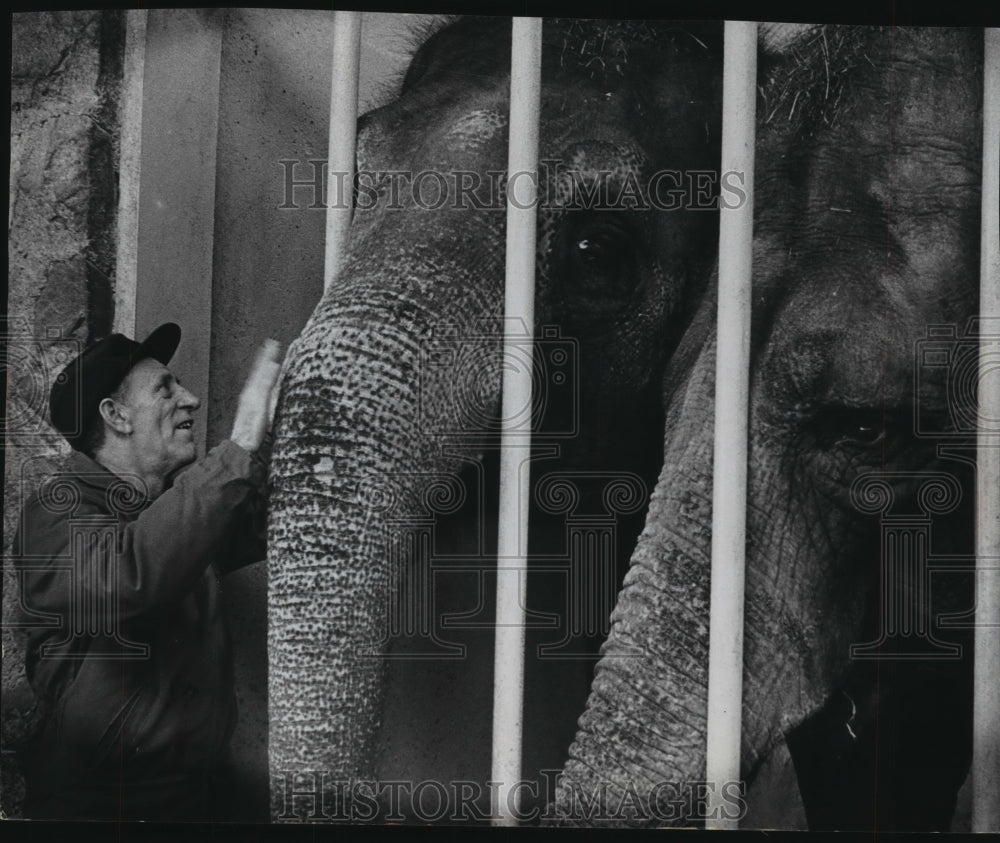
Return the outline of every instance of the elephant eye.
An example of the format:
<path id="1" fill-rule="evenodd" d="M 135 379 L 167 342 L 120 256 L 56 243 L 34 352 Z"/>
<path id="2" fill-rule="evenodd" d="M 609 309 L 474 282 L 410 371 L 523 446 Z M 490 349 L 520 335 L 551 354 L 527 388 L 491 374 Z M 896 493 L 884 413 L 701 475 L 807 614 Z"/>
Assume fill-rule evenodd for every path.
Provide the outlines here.
<path id="1" fill-rule="evenodd" d="M 588 264 L 596 271 L 609 272 L 614 268 L 618 258 L 621 244 L 616 242 L 612 238 L 601 235 L 579 239 L 576 243 L 579 259 Z"/>
<path id="2" fill-rule="evenodd" d="M 639 278 L 633 238 L 624 225 L 614 219 L 594 218 L 580 226 L 574 226 L 567 243 L 565 283 L 567 293 L 586 307 L 596 307 L 613 311 L 626 306 Z"/>
<path id="3" fill-rule="evenodd" d="M 897 426 L 897 414 L 893 411 L 876 408 L 821 408 L 817 410 L 811 425 L 817 445 L 825 449 L 840 448 L 867 449 L 882 444 L 894 431 Z"/>
<path id="4" fill-rule="evenodd" d="M 850 444 L 863 445 L 867 446 L 875 444 L 881 441 L 885 438 L 885 430 L 880 426 L 875 424 L 869 420 L 862 420 L 850 424 L 848 428 L 844 433 L 841 442 Z"/>

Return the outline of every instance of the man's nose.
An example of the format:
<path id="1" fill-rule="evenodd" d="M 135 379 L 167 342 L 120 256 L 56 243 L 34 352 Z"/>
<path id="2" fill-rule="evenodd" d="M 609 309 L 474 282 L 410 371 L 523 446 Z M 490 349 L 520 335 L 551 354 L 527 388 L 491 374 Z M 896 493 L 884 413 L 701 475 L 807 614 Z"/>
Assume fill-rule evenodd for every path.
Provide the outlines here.
<path id="1" fill-rule="evenodd" d="M 200 407 L 200 399 L 184 387 L 180 386 L 180 406 L 181 406 L 187 409 L 195 410 Z"/>

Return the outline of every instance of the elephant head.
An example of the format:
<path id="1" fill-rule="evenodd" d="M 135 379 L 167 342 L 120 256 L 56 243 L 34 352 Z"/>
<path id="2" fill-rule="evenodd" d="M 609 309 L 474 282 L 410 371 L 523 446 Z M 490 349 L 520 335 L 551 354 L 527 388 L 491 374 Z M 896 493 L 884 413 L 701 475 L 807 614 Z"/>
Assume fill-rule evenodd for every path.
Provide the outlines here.
<path id="1" fill-rule="evenodd" d="M 743 707 L 742 778 L 750 784 L 779 748 L 790 747 L 811 826 L 946 829 L 969 758 L 971 735 L 969 630 L 944 626 L 941 613 L 959 615 L 973 606 L 970 577 L 948 566 L 972 551 L 971 450 L 960 446 L 974 416 L 974 393 L 956 384 L 978 340 L 965 332 L 977 309 L 982 97 L 982 31 L 821 27 L 760 65 L 754 248 Z M 713 295 L 707 295 L 666 369 L 664 393 L 667 411 L 662 472 L 617 607 L 584 713 L 550 813 L 560 822 L 630 824 L 697 823 L 704 790 L 726 784 L 704 781 L 705 765 L 715 332 Z M 750 797 L 730 790 L 734 818 Z M 788 799 L 794 794 L 771 791 L 763 799 Z"/>
<path id="2" fill-rule="evenodd" d="M 504 217 L 510 66 L 510 21 L 467 17 L 433 34 L 415 54 L 396 100 L 359 120 L 355 215 L 342 268 L 290 350 L 281 389 L 271 470 L 269 541 L 269 708 L 273 812 L 281 817 L 289 774 L 300 773 L 337 800 L 336 783 L 372 777 L 383 702 L 384 655 L 403 564 L 430 551 L 427 534 L 398 527 L 419 521 L 444 498 L 463 501 L 454 479 L 490 445 L 499 412 L 504 262 Z M 721 27 L 548 20 L 544 28 L 537 311 L 538 326 L 556 326 L 546 336 L 571 340 L 576 350 L 572 379 L 579 391 L 564 401 L 554 394 L 535 424 L 579 434 L 562 442 L 558 465 L 595 472 L 606 469 L 654 478 L 663 437 L 659 384 L 665 361 L 690 318 L 710 271 L 717 217 L 702 210 L 668 210 L 688 201 L 712 204 L 704 183 L 687 184 L 685 174 L 712 172 L 718 156 Z"/>

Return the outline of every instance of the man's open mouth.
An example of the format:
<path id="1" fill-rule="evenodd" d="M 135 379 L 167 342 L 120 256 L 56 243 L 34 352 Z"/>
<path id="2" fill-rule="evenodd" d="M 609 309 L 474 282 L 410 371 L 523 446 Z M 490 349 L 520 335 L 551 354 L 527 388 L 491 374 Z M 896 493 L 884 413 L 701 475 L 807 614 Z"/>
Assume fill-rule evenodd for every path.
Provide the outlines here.
<path id="1" fill-rule="evenodd" d="M 190 430 L 193 426 L 193 420 L 188 420 L 177 425 L 177 429 Z"/>

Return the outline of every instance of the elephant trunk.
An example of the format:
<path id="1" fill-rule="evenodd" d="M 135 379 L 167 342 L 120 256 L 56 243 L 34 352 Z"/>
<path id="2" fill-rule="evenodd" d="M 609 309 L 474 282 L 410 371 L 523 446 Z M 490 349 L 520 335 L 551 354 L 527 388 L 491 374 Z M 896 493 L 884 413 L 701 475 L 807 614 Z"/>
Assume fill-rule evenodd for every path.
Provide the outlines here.
<path id="1" fill-rule="evenodd" d="M 349 261 L 292 348 L 282 384 L 271 469 L 268 611 L 270 758 L 273 818 L 327 817 L 344 809 L 345 783 L 373 780 L 374 748 L 382 705 L 383 662 L 396 583 L 392 530 L 420 510 L 420 501 L 435 477 L 456 471 L 441 455 L 437 431 L 455 431 L 461 424 L 458 406 L 443 394 L 457 389 L 448 366 L 421 371 L 425 344 L 442 322 L 468 336 L 471 321 L 491 312 L 489 285 L 464 283 L 456 267 L 423 265 L 411 258 L 404 264 L 373 268 L 370 262 Z M 499 369 L 487 365 L 475 372 L 481 391 L 499 392 Z M 302 792 L 317 794 L 294 807 L 288 798 Z"/>
<path id="2" fill-rule="evenodd" d="M 711 425 L 704 425 L 704 402 L 699 402 L 699 414 L 672 407 L 663 471 L 651 498 L 648 516 L 612 617 L 612 627 L 596 669 L 590 695 L 550 810 L 560 824 L 662 825 L 683 820 L 691 814 L 691 784 L 704 778 L 707 689 L 710 527 L 712 454 Z M 711 392 L 710 370 L 702 385 L 680 391 L 688 402 Z M 686 419 L 700 414 L 698 423 Z"/>
<path id="3" fill-rule="evenodd" d="M 740 819 L 755 796 L 747 800 L 743 783 L 705 781 L 709 639 L 713 448 L 713 403 L 716 345 L 704 332 L 715 307 L 710 297 L 674 358 L 681 372 L 694 359 L 687 381 L 672 392 L 665 432 L 664 465 L 651 499 L 648 515 L 618 601 L 587 704 L 548 815 L 555 823 L 638 825 L 697 824 L 705 819 L 709 790 L 718 794 L 721 819 Z M 753 539 L 776 529 L 767 512 L 754 509 L 749 512 L 745 616 L 741 775 L 752 786 L 756 772 L 782 744 L 785 731 L 820 706 L 829 690 L 829 671 L 801 651 L 805 636 L 794 598 L 773 599 L 770 574 L 760 562 L 763 549 Z M 750 483 L 760 482 L 754 450 L 750 453 Z"/>

